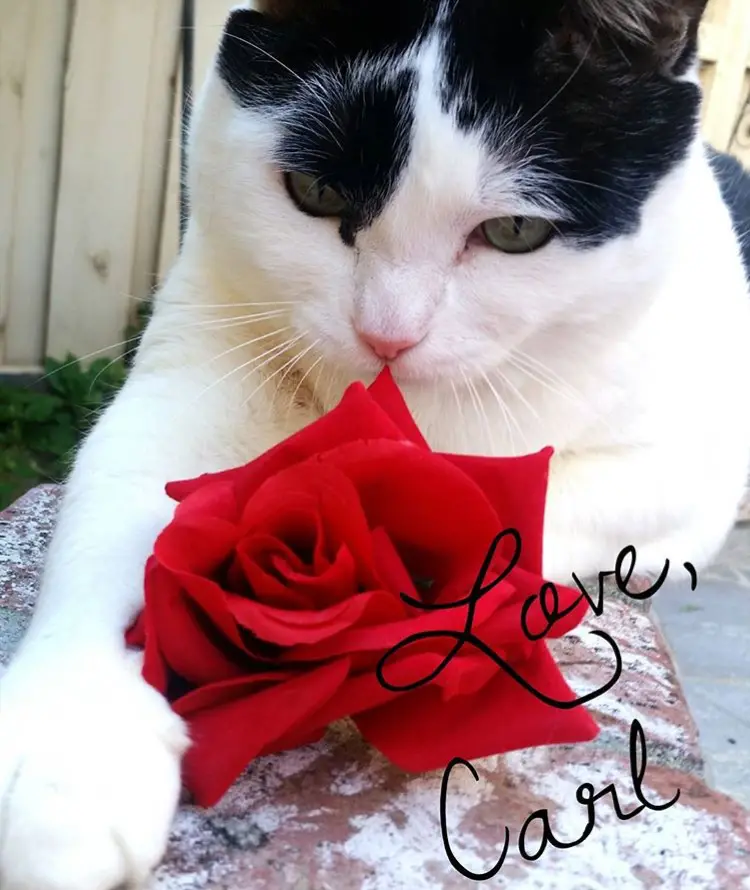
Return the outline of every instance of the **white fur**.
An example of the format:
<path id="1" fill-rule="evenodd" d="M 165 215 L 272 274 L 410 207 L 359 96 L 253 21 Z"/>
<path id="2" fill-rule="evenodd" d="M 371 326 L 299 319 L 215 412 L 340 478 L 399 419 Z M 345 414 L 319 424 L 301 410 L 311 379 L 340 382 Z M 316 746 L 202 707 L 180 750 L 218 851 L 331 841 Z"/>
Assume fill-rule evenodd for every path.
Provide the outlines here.
<path id="1" fill-rule="evenodd" d="M 647 202 L 639 232 L 583 253 L 556 240 L 534 255 L 508 256 L 465 243 L 470 232 L 487 217 L 520 213 L 554 214 L 542 194 L 538 207 L 518 204 L 518 178 L 535 174 L 513 161 L 513 121 L 508 121 L 508 163 L 490 164 L 477 138 L 459 133 L 434 98 L 440 48 L 430 43 L 417 62 L 421 72 L 414 150 L 391 204 L 352 251 L 341 242 L 334 222 L 306 217 L 289 202 L 271 162 L 277 127 L 271 117 L 238 112 L 215 74 L 204 88 L 193 131 L 191 188 L 194 212 L 183 253 L 160 294 L 131 378 L 79 453 L 51 551 L 32 629 L 0 685 L 0 887 L 4 890 L 106 890 L 142 880 L 162 854 L 177 795 L 182 728 L 165 703 L 143 684 L 126 655 L 121 636 L 142 602 L 142 569 L 155 537 L 172 514 L 164 482 L 243 463 L 333 406 L 351 379 L 372 380 L 380 365 L 355 337 L 353 321 L 377 336 L 422 340 L 393 364 L 412 411 L 435 449 L 515 455 L 555 445 L 546 522 L 545 573 L 558 580 L 608 569 L 624 544 L 637 545 L 640 569 L 659 569 L 665 558 L 702 565 L 714 555 L 730 527 L 745 484 L 750 448 L 750 414 L 746 405 L 750 304 L 731 222 L 699 142 Z M 293 405 L 290 360 L 309 373 Z M 286 314 L 227 326 L 238 315 L 276 311 Z M 289 337 L 293 345 L 269 353 Z"/>

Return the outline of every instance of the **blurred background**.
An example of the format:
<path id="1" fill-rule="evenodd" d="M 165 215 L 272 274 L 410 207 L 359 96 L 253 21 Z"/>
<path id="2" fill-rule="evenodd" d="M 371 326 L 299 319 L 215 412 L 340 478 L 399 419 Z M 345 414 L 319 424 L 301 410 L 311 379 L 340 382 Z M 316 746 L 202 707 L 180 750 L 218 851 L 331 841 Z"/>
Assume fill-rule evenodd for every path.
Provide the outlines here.
<path id="1" fill-rule="evenodd" d="M 71 451 L 98 411 L 123 380 L 150 294 L 173 262 L 179 247 L 182 98 L 192 85 L 199 86 L 215 50 L 232 0 L 0 0 L 0 508 L 38 481 L 56 481 L 64 475 Z M 703 122 L 706 140 L 750 167 L 750 0 L 711 0 L 701 30 L 702 77 L 707 91 Z"/>

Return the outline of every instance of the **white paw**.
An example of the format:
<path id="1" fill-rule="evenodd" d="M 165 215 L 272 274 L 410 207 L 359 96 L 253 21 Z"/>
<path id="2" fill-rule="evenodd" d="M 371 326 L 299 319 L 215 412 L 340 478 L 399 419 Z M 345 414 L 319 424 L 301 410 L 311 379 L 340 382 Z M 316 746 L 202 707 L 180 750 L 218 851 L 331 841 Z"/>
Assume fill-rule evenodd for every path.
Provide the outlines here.
<path id="1" fill-rule="evenodd" d="M 30 674 L 19 665 L 12 667 L 0 683 L 0 887 L 4 890 L 111 890 L 141 887 L 163 855 L 180 790 L 180 758 L 187 740 L 181 723 L 162 698 L 134 674 L 131 665 L 92 661 L 84 669 Z"/>

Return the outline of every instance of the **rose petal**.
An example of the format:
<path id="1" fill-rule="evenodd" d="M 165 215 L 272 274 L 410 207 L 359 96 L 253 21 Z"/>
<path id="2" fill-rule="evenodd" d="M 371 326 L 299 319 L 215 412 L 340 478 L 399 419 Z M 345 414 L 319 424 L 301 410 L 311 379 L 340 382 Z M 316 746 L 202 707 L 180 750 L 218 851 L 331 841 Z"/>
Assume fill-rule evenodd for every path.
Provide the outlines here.
<path id="1" fill-rule="evenodd" d="M 319 456 L 317 462 L 335 466 L 349 477 L 357 490 L 362 507 L 371 527 L 384 527 L 412 574 L 430 573 L 436 579 L 449 578 L 471 566 L 476 573 L 490 543 L 500 529 L 497 514 L 475 483 L 450 463 L 438 455 L 399 443 L 380 441 L 350 443 Z M 309 472 L 314 474 L 315 461 L 310 461 Z"/>
<path id="2" fill-rule="evenodd" d="M 560 638 L 569 633 L 583 621 L 589 610 L 589 603 L 579 591 L 563 585 L 555 585 L 556 599 L 551 593 L 543 594 L 543 588 L 546 583 L 535 574 L 526 572 L 517 566 L 512 573 L 513 581 L 524 604 L 528 598 L 533 598 L 533 602 L 526 615 L 525 623 L 530 633 L 538 635 L 546 631 L 546 638 Z M 553 621 L 552 625 L 542 607 L 543 595 L 548 608 L 553 614 Z"/>
<path id="3" fill-rule="evenodd" d="M 498 669 L 497 675 L 475 695 L 457 696 L 445 700 L 439 688 L 429 687 L 399 697 L 391 703 L 356 716 L 355 722 L 365 738 L 392 762 L 404 770 L 418 772 L 444 768 L 455 756 L 470 760 L 523 748 L 590 741 L 598 735 L 598 727 L 583 706 L 564 711 L 541 702 L 506 674 Z M 532 656 L 518 671 L 536 689 L 559 701 L 572 701 L 575 696 L 560 673 L 546 646 L 536 645 Z"/>
<path id="4" fill-rule="evenodd" d="M 209 581 L 191 576 L 181 579 L 154 561 L 146 580 L 146 610 L 149 622 L 147 626 L 163 660 L 176 673 L 194 685 L 237 676 L 247 669 L 247 663 L 243 663 L 242 651 L 229 643 L 230 635 L 241 645 L 236 625 L 221 627 L 222 614 L 227 616 L 223 592 Z"/>
<path id="5" fill-rule="evenodd" d="M 163 566 L 172 570 L 190 572 L 200 576 L 211 576 L 232 554 L 239 536 L 239 531 L 236 522 L 237 516 L 229 518 L 215 514 L 229 501 L 234 505 L 233 510 L 237 513 L 232 486 L 224 483 L 202 489 L 177 506 L 174 517 L 157 538 L 152 552 Z M 226 514 L 231 514 L 231 509 L 227 506 Z"/>
<path id="6" fill-rule="evenodd" d="M 290 587 L 283 576 L 282 565 L 287 572 L 293 565 L 301 571 L 303 567 L 302 560 L 282 541 L 272 535 L 254 534 L 242 540 L 228 574 L 231 579 L 230 592 L 266 603 L 272 603 L 278 606 L 295 609 L 308 607 L 309 602 L 303 594 Z"/>
<path id="7" fill-rule="evenodd" d="M 522 544 L 519 566 L 538 575 L 542 572 L 543 530 L 550 460 L 554 452 L 552 448 L 546 448 L 539 452 L 528 456 L 509 458 L 492 458 L 464 455 L 446 454 L 442 456 L 474 481 L 483 492 L 496 511 L 501 524 L 500 530 L 511 527 L 520 532 Z"/>
<path id="8" fill-rule="evenodd" d="M 277 557 L 270 558 L 271 565 L 268 570 L 246 553 L 240 554 L 239 561 L 252 593 L 252 599 L 260 603 L 278 608 L 297 610 L 321 609 L 338 603 L 356 594 L 359 589 L 356 562 L 346 546 L 342 545 L 333 563 L 318 575 L 300 572 Z"/>
<path id="9" fill-rule="evenodd" d="M 304 675 L 303 671 L 290 671 L 268 670 L 206 684 L 190 691 L 175 700 L 173 710 L 185 719 L 191 719 L 193 715 L 201 711 L 213 709 L 229 704 L 243 698 L 247 698 L 267 689 L 275 687 Z"/>
<path id="10" fill-rule="evenodd" d="M 266 748 L 292 730 L 299 731 L 309 716 L 321 708 L 336 692 L 347 676 L 349 664 L 346 658 L 256 691 L 258 683 L 251 678 L 227 688 L 224 683 L 200 689 L 200 696 L 186 697 L 175 703 L 174 710 L 189 722 L 192 744 L 185 757 L 183 770 L 185 783 L 200 806 L 209 807 L 217 803 L 245 767 Z"/>
<path id="11" fill-rule="evenodd" d="M 398 599 L 403 605 L 403 614 L 406 618 L 410 612 L 400 596 L 404 594 L 413 598 L 417 599 L 417 592 L 408 571 L 401 558 L 388 533 L 382 526 L 377 526 L 371 533 L 372 550 L 376 573 L 386 589 L 398 594 Z"/>
<path id="12" fill-rule="evenodd" d="M 315 575 L 296 572 L 290 567 L 286 568 L 284 573 L 288 584 L 297 594 L 306 607 L 313 605 L 327 606 L 337 603 L 356 594 L 359 588 L 357 566 L 353 556 L 346 545 L 341 545 L 332 563 Z"/>
<path id="13" fill-rule="evenodd" d="M 376 624 L 393 615 L 393 597 L 390 592 L 377 590 L 358 594 L 327 608 L 316 610 L 293 610 L 280 609 L 231 595 L 226 598 L 229 608 L 239 624 L 262 640 L 284 647 L 314 644 L 333 637 L 345 630 L 361 623 Z"/>
<path id="14" fill-rule="evenodd" d="M 142 675 L 146 681 L 165 696 L 168 686 L 168 667 L 160 651 L 158 635 L 158 628 L 155 624 L 153 609 L 144 609 L 133 628 L 133 633 L 128 640 L 130 644 L 143 648 L 143 658 Z M 151 576 L 159 570 L 156 561 L 152 555 L 147 562 L 144 574 L 146 590 L 154 582 Z"/>
<path id="15" fill-rule="evenodd" d="M 335 553 L 341 543 L 345 542 L 360 563 L 371 566 L 372 558 L 368 516 L 364 513 L 358 490 L 348 475 L 337 467 L 335 461 L 324 462 L 318 455 L 307 461 L 280 471 L 262 485 L 248 501 L 244 509 L 242 522 L 247 534 L 252 534 L 256 528 L 262 533 L 269 533 L 288 543 L 296 533 L 312 538 L 316 531 L 314 544 L 323 538 Z M 367 443 L 368 450 L 377 449 L 378 440 Z M 401 447 L 389 441 L 391 447 Z"/>
<path id="16" fill-rule="evenodd" d="M 369 652 L 383 656 L 398 646 L 398 650 L 388 657 L 388 662 L 426 648 L 442 653 L 454 644 L 455 638 L 445 638 L 446 634 L 461 634 L 467 629 L 468 605 L 453 608 L 421 612 L 416 614 L 410 609 L 405 618 L 402 611 L 396 620 L 384 620 L 371 626 L 344 628 L 338 636 L 311 646 L 299 642 L 281 656 L 284 661 L 314 661 L 346 654 Z M 520 622 L 520 601 L 511 585 L 503 581 L 476 602 L 471 630 L 482 639 L 486 624 L 493 620 L 492 644 L 501 646 L 521 645 L 527 641 Z M 422 642 L 405 642 L 415 636 L 422 637 Z"/>
<path id="17" fill-rule="evenodd" d="M 338 406 L 314 422 L 243 467 L 212 474 L 205 474 L 195 479 L 168 483 L 167 495 L 180 502 L 194 491 L 216 481 L 228 481 L 238 486 L 241 502 L 245 501 L 257 487 L 280 470 L 285 469 L 342 443 L 370 439 L 389 439 L 400 441 L 407 439 L 404 434 L 372 397 L 360 382 L 351 385 L 345 392 Z"/>
<path id="18" fill-rule="evenodd" d="M 304 727 L 306 734 L 312 727 L 317 733 L 339 719 L 370 711 L 402 698 L 404 694 L 394 692 L 382 685 L 374 671 L 368 671 L 362 674 L 349 676 L 334 696 L 306 720 Z M 407 683 L 411 680 L 415 681 L 426 676 L 437 667 L 442 659 L 432 653 L 419 653 L 405 658 L 402 663 L 399 682 Z M 274 753 L 292 746 L 294 739 L 300 734 L 296 728 L 290 732 L 288 736 L 274 742 L 273 747 L 265 749 L 263 753 Z M 472 671 L 478 668 L 481 672 L 494 674 L 498 669 L 491 663 L 487 672 L 487 666 L 474 663 L 463 674 L 468 679 Z M 472 685 L 465 683 L 463 688 L 472 689 Z M 482 677 L 481 682 L 486 682 L 486 678 Z"/>
<path id="19" fill-rule="evenodd" d="M 403 395 L 396 384 L 389 368 L 385 367 L 368 389 L 369 394 L 412 443 L 426 450 L 431 450 L 418 427 L 404 399 Z"/>

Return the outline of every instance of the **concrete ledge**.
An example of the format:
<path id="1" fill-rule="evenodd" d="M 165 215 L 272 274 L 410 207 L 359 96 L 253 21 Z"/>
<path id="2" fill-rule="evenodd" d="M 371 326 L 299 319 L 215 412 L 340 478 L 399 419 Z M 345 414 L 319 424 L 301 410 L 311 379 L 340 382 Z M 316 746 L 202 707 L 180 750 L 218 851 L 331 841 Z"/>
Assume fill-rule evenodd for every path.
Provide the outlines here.
<path id="1" fill-rule="evenodd" d="M 476 781 L 467 768 L 456 768 L 447 783 L 446 828 L 453 853 L 466 870 L 477 873 L 489 870 L 500 856 L 506 825 L 510 831 L 510 848 L 501 872 L 487 885 L 522 890 L 586 890 L 615 887 L 630 890 L 750 887 L 750 814 L 731 799 L 706 787 L 695 728 L 665 643 L 647 612 L 620 598 L 607 598 L 604 614 L 556 644 L 553 651 L 577 694 L 601 687 L 611 675 L 613 660 L 608 646 L 588 630 L 605 629 L 619 644 L 625 668 L 617 686 L 590 706 L 603 730 L 594 743 L 531 750 L 475 761 Z M 177 817 L 167 857 L 154 885 L 169 890 L 270 890 L 281 887 L 296 890 L 452 890 L 474 884 L 450 864 L 441 836 L 440 803 L 442 772 L 413 777 L 392 767 L 345 723 L 333 727 L 321 743 L 256 762 L 214 811 L 202 811 L 185 804 Z M 32 611 L 39 570 L 59 504 L 59 490 L 46 486 L 30 493 L 0 517 L 0 661 L 7 661 Z M 681 795 L 675 804 L 659 812 L 647 809 L 626 821 L 615 816 L 610 793 L 589 808 L 576 801 L 580 785 L 591 783 L 590 797 L 614 785 L 623 815 L 639 808 L 632 777 L 628 743 L 634 719 L 644 728 L 649 760 L 642 786 L 645 799 L 655 805 Z M 517 843 L 521 828 L 534 811 L 549 811 L 549 829 L 558 841 L 571 842 L 583 835 L 592 808 L 597 822 L 587 839 L 572 849 L 556 849 L 551 843 L 536 862 L 521 857 Z M 527 856 L 537 852 L 542 839 L 541 814 L 525 834 Z"/>

